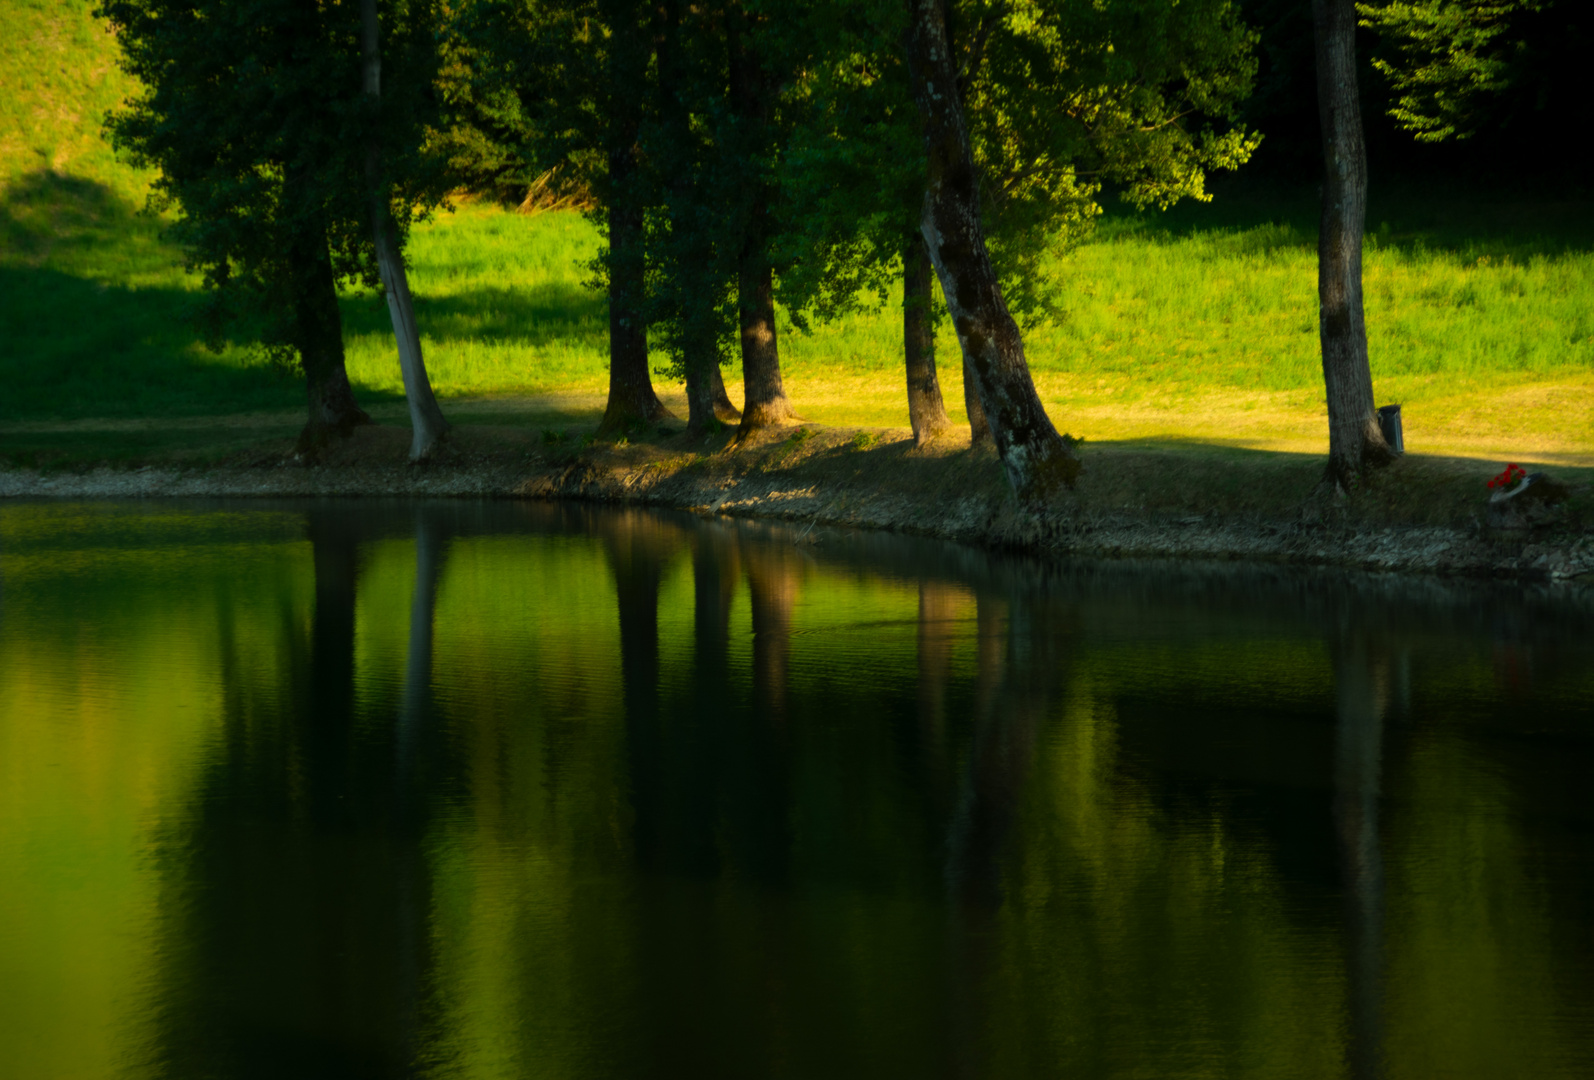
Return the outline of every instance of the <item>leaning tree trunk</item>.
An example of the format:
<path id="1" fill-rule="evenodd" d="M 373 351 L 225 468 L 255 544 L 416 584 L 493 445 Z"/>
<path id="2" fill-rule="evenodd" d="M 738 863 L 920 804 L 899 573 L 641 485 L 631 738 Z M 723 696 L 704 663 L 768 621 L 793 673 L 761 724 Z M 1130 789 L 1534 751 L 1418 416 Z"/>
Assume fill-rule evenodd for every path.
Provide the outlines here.
<path id="1" fill-rule="evenodd" d="M 341 318 L 324 228 L 320 224 L 289 241 L 289 264 L 292 292 L 292 344 L 298 353 L 306 377 L 308 418 L 296 444 L 296 454 L 313 459 L 334 437 L 347 437 L 355 427 L 371 423 L 370 416 L 357 405 L 347 377 Z"/>
<path id="2" fill-rule="evenodd" d="M 906 238 L 902 254 L 904 269 L 904 346 L 909 414 L 916 445 L 922 447 L 950 427 L 936 371 L 933 304 L 932 265 L 922 236 L 916 231 Z"/>
<path id="3" fill-rule="evenodd" d="M 1081 467 L 1078 457 L 1056 431 L 1039 400 L 1029 372 L 1018 327 L 1007 309 L 984 239 L 979 210 L 978 179 L 956 85 L 956 69 L 950 54 L 942 0 L 910 0 L 911 20 L 906 42 L 914 96 L 924 123 L 928 179 L 920 224 L 965 356 L 1009 482 L 1021 501 L 1039 500 L 1074 481 Z"/>
<path id="4" fill-rule="evenodd" d="M 1320 340 L 1330 429 L 1329 479 L 1347 491 L 1373 466 L 1387 463 L 1393 457 L 1377 422 L 1368 354 L 1362 295 L 1361 255 L 1367 192 L 1366 156 L 1359 108 L 1354 45 L 1356 14 L 1353 0 L 1313 0 L 1318 97 L 1325 168 L 1319 243 Z"/>
<path id="5" fill-rule="evenodd" d="M 738 300 L 740 339 L 744 381 L 744 398 L 739 437 L 753 430 L 782 424 L 795 416 L 784 391 L 777 344 L 773 289 L 773 269 L 769 259 L 769 187 L 759 179 L 749 177 L 744 233 L 738 255 Z M 749 170 L 768 134 L 770 89 L 754 44 L 750 19 L 738 7 L 728 19 L 730 97 L 738 128 L 738 167 Z"/>
<path id="6" fill-rule="evenodd" d="M 658 422 L 673 416 L 656 395 L 649 373 L 645 303 L 644 212 L 640 197 L 636 150 L 641 117 L 639 90 L 646 80 L 651 52 L 639 28 L 635 3 L 613 2 L 604 5 L 604 18 L 613 31 L 608 52 L 610 108 L 608 163 L 608 275 L 610 374 L 608 402 L 599 432 L 620 432 L 632 424 Z"/>
<path id="7" fill-rule="evenodd" d="M 379 270 L 396 339 L 413 432 L 410 456 L 413 462 L 430 457 L 449 428 L 436 401 L 426 371 L 396 225 L 386 196 L 387 186 L 383 175 L 379 128 L 374 120 L 367 142 L 365 167 L 372 229 Z M 363 92 L 377 104 L 380 100 L 381 57 L 379 19 L 375 0 L 361 0 L 363 72 Z"/>

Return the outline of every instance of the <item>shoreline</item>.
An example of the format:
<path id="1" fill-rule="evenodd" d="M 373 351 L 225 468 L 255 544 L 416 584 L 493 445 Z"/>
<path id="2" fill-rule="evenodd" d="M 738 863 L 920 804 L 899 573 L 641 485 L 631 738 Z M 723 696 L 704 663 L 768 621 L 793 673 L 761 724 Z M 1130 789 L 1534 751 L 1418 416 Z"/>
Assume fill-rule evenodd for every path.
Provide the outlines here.
<path id="1" fill-rule="evenodd" d="M 1353 505 L 1310 492 L 1317 459 L 1250 459 L 1171 448 L 1089 448 L 1081 489 L 1037 510 L 1020 509 L 1005 489 L 993 451 L 949 440 L 918 451 L 897 433 L 809 426 L 768 431 L 738 446 L 725 433 L 691 446 L 684 435 L 565 448 L 536 445 L 526 433 L 481 432 L 453 438 L 441 461 L 415 466 L 400 464 L 407 428 L 367 428 L 316 466 L 288 462 L 277 445 L 202 468 L 178 465 L 47 473 L 28 469 L 0 469 L 0 499 L 273 498 L 456 498 L 573 500 L 896 532 L 1048 557 L 1137 558 L 1240 561 L 1446 576 L 1594 584 L 1594 531 L 1581 504 L 1571 520 L 1549 529 L 1491 529 L 1482 523 L 1482 499 L 1456 500 L 1454 459 L 1416 459 L 1399 475 Z M 1415 521 L 1409 505 L 1427 497 L 1436 507 Z M 1576 503 L 1591 502 L 1590 484 L 1574 486 Z"/>

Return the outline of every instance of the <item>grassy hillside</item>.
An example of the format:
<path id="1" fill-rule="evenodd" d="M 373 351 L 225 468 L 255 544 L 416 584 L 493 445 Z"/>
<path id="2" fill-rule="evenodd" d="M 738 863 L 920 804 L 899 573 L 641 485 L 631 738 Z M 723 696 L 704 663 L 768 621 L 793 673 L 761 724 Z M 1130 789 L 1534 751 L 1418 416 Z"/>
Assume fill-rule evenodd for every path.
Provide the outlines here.
<path id="1" fill-rule="evenodd" d="M 114 66 L 115 42 L 84 0 L 0 0 L 9 34 L 0 45 L 0 328 L 8 343 L 0 420 L 9 430 L 77 434 L 97 422 L 282 410 L 287 425 L 301 393 L 244 341 L 215 356 L 202 348 L 186 323 L 195 283 L 160 236 L 161 222 L 140 213 L 147 178 L 117 160 L 98 136 L 102 115 L 132 89 Z M 1059 267 L 1063 323 L 1030 330 L 1026 343 L 1038 385 L 1059 427 L 1093 439 L 1172 438 L 1316 452 L 1326 444 L 1316 336 L 1314 196 L 1230 188 L 1214 203 L 1158 215 L 1109 214 L 1097 238 Z M 1594 215 L 1587 204 L 1532 202 L 1376 187 L 1366 262 L 1367 311 L 1379 401 L 1404 401 L 1409 443 L 1418 449 L 1594 464 Z M 429 364 L 439 393 L 463 413 L 462 398 L 558 400 L 577 421 L 596 416 L 604 386 L 606 332 L 603 299 L 580 284 L 599 237 L 572 213 L 527 217 L 469 205 L 416 230 L 410 252 Z M 890 309 L 782 338 L 788 390 L 806 418 L 840 424 L 902 426 L 899 315 Z M 351 374 L 363 399 L 393 417 L 401 387 L 383 305 L 367 293 L 344 298 Z M 953 417 L 962 418 L 955 339 L 943 329 L 943 385 Z M 516 421 L 539 404 L 500 402 L 493 416 Z"/>

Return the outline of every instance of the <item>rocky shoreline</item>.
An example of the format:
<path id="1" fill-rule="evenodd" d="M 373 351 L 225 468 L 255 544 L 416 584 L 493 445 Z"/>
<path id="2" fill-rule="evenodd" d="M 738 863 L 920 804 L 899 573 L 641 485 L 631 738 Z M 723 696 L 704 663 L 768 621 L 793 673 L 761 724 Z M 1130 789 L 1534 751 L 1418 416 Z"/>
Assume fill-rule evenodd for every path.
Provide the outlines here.
<path id="1" fill-rule="evenodd" d="M 595 446 L 562 453 L 519 447 L 514 453 L 456 454 L 455 459 L 421 467 L 358 459 L 307 466 L 276 459 L 204 468 L 150 467 L 49 474 L 23 469 L 0 470 L 0 498 L 88 499 L 350 497 L 565 499 L 671 508 L 701 513 L 891 531 L 1055 557 L 1164 558 L 1230 560 L 1456 576 L 1594 583 L 1594 531 L 1574 521 L 1550 528 L 1491 528 L 1479 516 L 1468 522 L 1409 524 L 1369 521 L 1326 499 L 1306 500 L 1286 514 L 1243 508 L 1201 513 L 1175 506 L 1069 497 L 1036 511 L 1019 508 L 1003 488 L 991 457 L 964 449 L 903 466 L 912 449 L 896 449 L 896 464 L 869 469 L 843 432 L 828 439 L 772 438 L 757 446 L 672 454 L 672 446 Z"/>

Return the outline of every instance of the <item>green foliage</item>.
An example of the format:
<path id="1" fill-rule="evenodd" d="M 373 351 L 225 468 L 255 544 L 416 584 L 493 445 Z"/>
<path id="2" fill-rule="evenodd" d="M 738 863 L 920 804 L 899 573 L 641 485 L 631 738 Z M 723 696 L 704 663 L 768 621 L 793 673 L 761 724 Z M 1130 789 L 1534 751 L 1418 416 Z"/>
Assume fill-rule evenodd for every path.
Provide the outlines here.
<path id="1" fill-rule="evenodd" d="M 1515 55 L 1521 47 L 1510 32 L 1512 15 L 1546 7 L 1546 0 L 1397 0 L 1382 4 L 1357 4 L 1363 26 L 1378 30 L 1389 53 L 1373 57 L 1373 66 L 1387 78 L 1398 96 L 1387 112 L 1401 127 L 1426 142 L 1469 138 L 1478 123 L 1480 98 L 1505 90 L 1516 74 Z"/>
<path id="2" fill-rule="evenodd" d="M 1151 0 L 1092 4 L 1066 0 L 966 0 L 951 7 L 951 31 L 963 75 L 959 88 L 981 178 L 982 217 L 1009 307 L 1024 321 L 1055 321 L 1061 314 L 1047 269 L 1092 229 L 1106 184 L 1135 206 L 1168 206 L 1184 198 L 1206 200 L 1205 174 L 1245 163 L 1260 137 L 1228 123 L 1254 78 L 1254 34 L 1243 25 L 1231 0 L 1203 0 L 1173 5 Z M 832 320 L 867 294 L 879 302 L 897 274 L 904 238 L 917 228 L 923 187 L 920 121 L 908 91 L 899 46 L 902 14 L 894 7 L 840 5 L 846 13 L 815 4 L 825 48 L 787 94 L 793 129 L 782 179 L 786 205 L 797 208 L 782 244 L 788 259 L 782 287 L 790 307 Z"/>
<path id="3" fill-rule="evenodd" d="M 108 20 L 122 46 L 121 66 L 141 91 L 106 119 L 107 134 L 133 165 L 157 171 L 149 202 L 151 211 L 176 213 L 170 234 L 184 250 L 188 269 L 201 275 L 210 298 L 204 317 L 207 339 L 218 348 L 229 326 L 255 324 L 260 340 L 277 351 L 290 346 L 295 270 L 290 264 L 304 248 L 329 248 L 335 276 L 374 285 L 377 279 L 370 230 L 365 156 L 373 125 L 378 134 L 391 204 L 401 231 L 443 194 L 441 165 L 423 152 L 438 59 L 434 40 L 439 12 L 426 0 L 382 0 L 384 92 L 379 113 L 362 92 L 358 5 L 304 5 L 285 0 L 107 0 L 97 12 Z"/>

